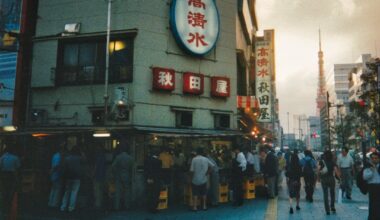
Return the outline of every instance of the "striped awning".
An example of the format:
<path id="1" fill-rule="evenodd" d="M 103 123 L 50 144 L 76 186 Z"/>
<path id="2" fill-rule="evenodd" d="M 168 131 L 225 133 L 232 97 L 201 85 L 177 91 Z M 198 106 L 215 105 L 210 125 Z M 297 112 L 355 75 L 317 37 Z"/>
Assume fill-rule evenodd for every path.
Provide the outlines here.
<path id="1" fill-rule="evenodd" d="M 237 96 L 237 108 L 258 108 L 259 106 L 258 100 L 257 100 L 255 96 Z"/>

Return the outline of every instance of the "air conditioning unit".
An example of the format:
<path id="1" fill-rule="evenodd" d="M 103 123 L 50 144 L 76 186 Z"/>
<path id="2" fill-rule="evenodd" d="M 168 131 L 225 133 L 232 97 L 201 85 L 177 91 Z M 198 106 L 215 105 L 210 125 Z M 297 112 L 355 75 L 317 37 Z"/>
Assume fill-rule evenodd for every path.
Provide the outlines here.
<path id="1" fill-rule="evenodd" d="M 47 122 L 48 116 L 48 112 L 44 109 L 32 109 L 30 119 L 30 123 L 34 125 L 39 125 L 46 124 Z"/>
<path id="2" fill-rule="evenodd" d="M 64 31 L 62 34 L 62 36 L 68 36 L 72 35 L 77 34 L 80 32 L 80 25 L 81 27 L 80 23 L 74 23 L 70 24 L 65 24 Z"/>

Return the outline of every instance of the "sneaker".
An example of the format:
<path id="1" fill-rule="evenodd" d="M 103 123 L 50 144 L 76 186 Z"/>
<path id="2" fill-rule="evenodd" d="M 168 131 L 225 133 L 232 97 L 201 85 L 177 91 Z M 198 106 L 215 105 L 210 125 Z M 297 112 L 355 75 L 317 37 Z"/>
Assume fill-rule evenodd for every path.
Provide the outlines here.
<path id="1" fill-rule="evenodd" d="M 336 212 L 336 210 L 333 206 L 331 209 L 332 212 Z"/>
<path id="2" fill-rule="evenodd" d="M 326 215 L 330 215 L 330 212 L 328 211 L 327 210 Z"/>
<path id="3" fill-rule="evenodd" d="M 300 210 L 300 207 L 298 206 L 296 206 L 296 210 Z"/>
<path id="4" fill-rule="evenodd" d="M 349 197 L 347 194 L 346 198 L 349 200 L 351 200 L 352 199 L 350 195 Z"/>
<path id="5" fill-rule="evenodd" d="M 293 214 L 294 212 L 292 206 L 289 211 L 290 214 Z"/>

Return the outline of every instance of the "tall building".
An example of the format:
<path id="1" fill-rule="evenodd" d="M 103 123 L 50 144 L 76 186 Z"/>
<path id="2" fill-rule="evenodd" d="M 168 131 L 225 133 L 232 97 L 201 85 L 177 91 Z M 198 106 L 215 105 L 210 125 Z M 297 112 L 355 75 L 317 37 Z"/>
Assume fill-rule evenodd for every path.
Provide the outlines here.
<path id="1" fill-rule="evenodd" d="M 323 57 L 324 55 L 322 49 L 322 45 L 321 32 L 319 29 L 319 45 L 318 60 L 318 64 L 319 72 L 318 79 L 317 100 L 316 98 L 317 106 L 317 117 L 319 117 L 320 121 L 320 127 L 321 141 L 322 141 L 321 145 L 324 146 L 328 146 L 329 141 L 327 140 L 330 138 L 329 133 L 329 125 L 326 120 L 327 120 L 327 112 L 328 112 L 326 92 L 326 83 L 324 69 L 324 61 Z"/>
<path id="2" fill-rule="evenodd" d="M 321 110 L 326 103 L 326 85 L 324 71 L 324 55 L 322 50 L 322 46 L 321 33 L 319 29 L 319 43 L 318 62 L 319 71 L 318 80 L 317 99 L 316 98 L 317 106 L 317 116 L 319 116 L 321 111 Z"/>
<path id="3" fill-rule="evenodd" d="M 352 63 L 350 64 L 334 64 L 334 84 L 336 96 L 337 101 L 348 106 L 349 100 L 349 80 L 350 72 L 355 68 L 359 65 L 358 64 Z"/>

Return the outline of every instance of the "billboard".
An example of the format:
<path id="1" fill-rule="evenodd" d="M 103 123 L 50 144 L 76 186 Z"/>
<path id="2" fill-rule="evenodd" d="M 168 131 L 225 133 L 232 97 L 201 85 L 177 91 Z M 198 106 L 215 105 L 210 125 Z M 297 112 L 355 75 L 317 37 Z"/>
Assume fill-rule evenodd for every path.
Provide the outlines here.
<path id="1" fill-rule="evenodd" d="M 12 121 L 12 114 L 14 95 L 15 82 L 17 61 L 17 57 L 18 41 L 16 37 L 20 30 L 21 6 L 22 0 L 1 0 L 0 3 L 0 126 L 11 125 Z"/>
<path id="2" fill-rule="evenodd" d="M 272 74 L 271 69 L 272 71 L 271 64 L 271 54 L 270 41 L 257 41 L 256 44 L 256 77 L 255 75 L 256 81 L 256 96 L 259 102 L 259 113 L 258 122 L 271 122 L 272 118 L 272 107 L 273 103 L 272 96 L 272 88 L 271 84 Z"/>

